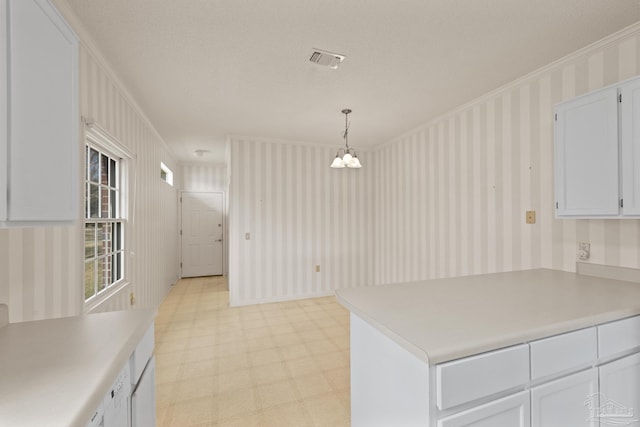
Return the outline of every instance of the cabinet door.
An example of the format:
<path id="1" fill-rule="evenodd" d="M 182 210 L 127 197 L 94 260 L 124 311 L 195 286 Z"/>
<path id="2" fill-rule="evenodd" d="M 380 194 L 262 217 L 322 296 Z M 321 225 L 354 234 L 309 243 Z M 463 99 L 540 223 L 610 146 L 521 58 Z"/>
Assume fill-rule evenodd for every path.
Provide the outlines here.
<path id="1" fill-rule="evenodd" d="M 639 423 L 640 413 L 640 354 L 635 354 L 604 365 L 599 368 L 600 386 L 599 418 L 603 421 L 602 425 L 606 425 L 606 419 L 626 421 L 628 425 Z"/>
<path id="2" fill-rule="evenodd" d="M 78 93 L 78 42 L 76 36 L 49 2 L 45 0 L 8 0 L 9 28 L 9 151 L 8 162 L 9 174 L 8 221 L 67 221 L 77 219 L 79 194 L 78 176 L 79 132 Z"/>
<path id="3" fill-rule="evenodd" d="M 624 201 L 622 211 L 625 216 L 635 216 L 640 215 L 640 80 L 636 79 L 621 86 L 620 90 L 621 98 L 620 111 L 622 163 L 622 196 Z"/>
<path id="4" fill-rule="evenodd" d="M 153 356 L 149 361 L 131 397 L 132 409 L 132 423 L 131 427 L 152 427 L 156 425 L 155 385 L 155 359 Z"/>
<path id="5" fill-rule="evenodd" d="M 531 403 L 532 427 L 555 427 L 578 426 L 599 427 L 598 419 L 589 412 L 590 408 L 585 406 L 585 402 L 595 400 L 593 405 L 597 405 L 598 397 L 598 372 L 596 368 L 579 373 L 535 387 L 531 389 Z"/>
<path id="6" fill-rule="evenodd" d="M 530 411 L 529 392 L 525 391 L 485 404 L 442 419 L 437 422 L 437 427 L 530 427 Z"/>
<path id="7" fill-rule="evenodd" d="M 555 184 L 557 206 L 556 213 L 558 217 L 567 216 L 615 216 L 619 215 L 618 139 L 617 88 L 609 88 L 571 100 L 556 106 L 555 137 Z"/>
<path id="8" fill-rule="evenodd" d="M 8 64 L 7 59 L 7 19 L 6 15 L 7 9 L 7 5 L 6 0 L 0 0 L 0 131 L 0 169 L 0 222 L 6 221 L 7 217 L 6 193 L 7 183 L 7 153 L 8 155 L 7 146 L 7 86 L 8 82 L 7 69 Z"/>

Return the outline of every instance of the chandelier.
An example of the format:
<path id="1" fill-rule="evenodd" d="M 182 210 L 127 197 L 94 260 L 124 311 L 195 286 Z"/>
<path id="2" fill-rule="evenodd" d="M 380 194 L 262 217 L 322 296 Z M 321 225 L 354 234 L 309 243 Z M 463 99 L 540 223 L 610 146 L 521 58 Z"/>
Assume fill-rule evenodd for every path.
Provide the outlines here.
<path id="1" fill-rule="evenodd" d="M 358 158 L 354 149 L 349 147 L 348 140 L 348 128 L 349 130 L 348 115 L 353 111 L 349 109 L 343 109 L 342 112 L 345 116 L 345 130 L 343 136 L 345 143 L 345 148 L 339 148 L 336 154 L 336 156 L 331 165 L 331 168 L 361 168 L 362 166 Z"/>

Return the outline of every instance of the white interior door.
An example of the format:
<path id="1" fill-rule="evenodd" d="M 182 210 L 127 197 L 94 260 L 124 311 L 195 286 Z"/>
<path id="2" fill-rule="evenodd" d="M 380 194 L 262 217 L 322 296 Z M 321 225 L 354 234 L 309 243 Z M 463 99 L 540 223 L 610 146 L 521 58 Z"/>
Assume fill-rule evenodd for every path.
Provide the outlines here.
<path id="1" fill-rule="evenodd" d="M 192 277 L 218 275 L 223 275 L 223 193 L 182 193 L 182 277 Z"/>

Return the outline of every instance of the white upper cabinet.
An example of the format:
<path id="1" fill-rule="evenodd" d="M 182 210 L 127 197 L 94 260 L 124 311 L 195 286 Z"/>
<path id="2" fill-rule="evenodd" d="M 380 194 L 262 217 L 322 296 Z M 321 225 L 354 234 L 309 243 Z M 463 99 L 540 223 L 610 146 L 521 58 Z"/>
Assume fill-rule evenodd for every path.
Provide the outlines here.
<path id="1" fill-rule="evenodd" d="M 634 78 L 558 104 L 555 108 L 555 175 L 556 217 L 614 218 L 640 216 L 640 78 Z"/>
<path id="2" fill-rule="evenodd" d="M 7 93 L 8 79 L 7 73 L 8 69 L 7 54 L 7 15 L 6 17 L 7 7 L 6 0 L 0 0 L 0 221 L 5 221 L 7 217 L 7 196 L 6 192 L 7 184 L 7 135 Z"/>
<path id="3" fill-rule="evenodd" d="M 1 120 L 8 125 L 8 134 L 2 136 L 0 147 L 0 206 L 0 219 L 5 225 L 57 221 L 73 221 L 79 217 L 79 194 L 78 157 L 79 153 L 78 38 L 48 0 L 2 0 L 1 4 L 7 25 L 1 27 L 3 42 L 9 49 L 0 52 L 2 60 L 2 85 L 7 94 L 0 105 Z"/>
<path id="4" fill-rule="evenodd" d="M 620 115 L 621 143 L 622 155 L 621 159 L 622 165 L 622 211 L 624 215 L 640 215 L 640 79 L 635 79 L 620 86 Z"/>
<path id="5" fill-rule="evenodd" d="M 618 133 L 617 88 L 611 88 L 579 97 L 558 105 L 555 110 L 555 173 L 557 216 L 614 216 L 619 214 L 618 185 Z"/>

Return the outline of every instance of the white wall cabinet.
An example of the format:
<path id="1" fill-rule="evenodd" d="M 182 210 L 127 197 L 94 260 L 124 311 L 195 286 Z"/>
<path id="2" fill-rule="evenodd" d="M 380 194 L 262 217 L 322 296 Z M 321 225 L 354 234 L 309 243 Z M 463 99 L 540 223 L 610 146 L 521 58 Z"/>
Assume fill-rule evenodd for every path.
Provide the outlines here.
<path id="1" fill-rule="evenodd" d="M 640 215 L 640 79 L 636 79 L 623 84 L 620 88 L 621 101 L 620 106 L 621 128 L 621 149 L 623 154 L 621 158 L 622 170 L 622 197 L 624 202 L 622 208 L 624 215 Z"/>
<path id="2" fill-rule="evenodd" d="M 618 215 L 618 137 L 617 88 L 610 88 L 594 93 L 585 95 L 558 105 L 555 110 L 555 164 L 557 216 Z"/>
<path id="3" fill-rule="evenodd" d="M 48 0 L 0 0 L 0 7 L 5 18 L 0 29 L 1 43 L 0 57 L 2 94 L 0 108 L 1 122 L 7 125 L 8 132 L 0 137 L 0 224 L 4 225 L 58 221 L 73 221 L 79 217 L 79 170 L 78 38 Z"/>
<path id="4" fill-rule="evenodd" d="M 6 195 L 8 173 L 7 175 L 7 139 L 8 135 L 7 128 L 7 121 L 8 115 L 7 110 L 8 106 L 7 102 L 8 74 L 8 60 L 7 39 L 8 35 L 7 20 L 7 5 L 6 0 L 0 0 L 0 131 L 0 163 L 0 221 L 5 221 L 7 217 L 7 199 Z"/>
<path id="5" fill-rule="evenodd" d="M 581 96 L 559 104 L 555 108 L 555 184 L 557 217 L 611 218 L 640 216 L 640 78 L 635 78 Z"/>

